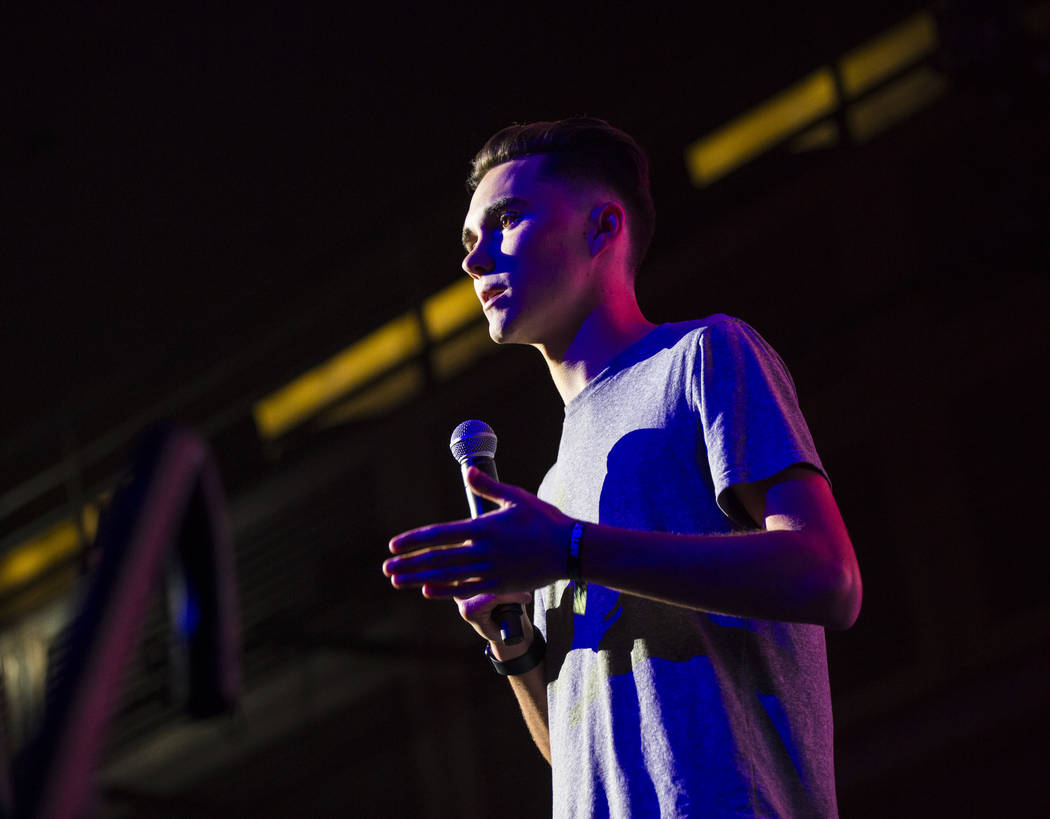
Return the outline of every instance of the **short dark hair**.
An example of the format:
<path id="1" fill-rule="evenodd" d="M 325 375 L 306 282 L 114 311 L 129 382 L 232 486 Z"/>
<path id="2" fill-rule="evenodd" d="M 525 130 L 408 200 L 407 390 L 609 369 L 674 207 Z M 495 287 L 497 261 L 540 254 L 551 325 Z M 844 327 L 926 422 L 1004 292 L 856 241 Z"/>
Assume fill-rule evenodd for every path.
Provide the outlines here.
<path id="1" fill-rule="evenodd" d="M 533 155 L 546 155 L 541 171 L 544 178 L 579 178 L 604 185 L 623 198 L 628 215 L 630 246 L 628 262 L 633 272 L 639 267 L 650 245 L 655 227 L 655 210 L 650 189 L 648 161 L 644 151 L 632 137 L 601 119 L 590 117 L 575 117 L 552 122 L 544 121 L 508 126 L 494 134 L 474 157 L 466 188 L 475 191 L 486 173 L 494 167 L 509 161 Z"/>

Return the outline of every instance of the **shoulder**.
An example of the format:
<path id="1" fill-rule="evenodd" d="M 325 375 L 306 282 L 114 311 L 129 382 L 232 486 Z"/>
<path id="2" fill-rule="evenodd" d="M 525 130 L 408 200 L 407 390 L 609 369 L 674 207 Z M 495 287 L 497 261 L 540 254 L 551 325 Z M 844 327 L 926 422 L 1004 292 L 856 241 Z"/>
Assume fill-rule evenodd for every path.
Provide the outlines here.
<path id="1" fill-rule="evenodd" d="M 700 352 L 704 358 L 771 358 L 781 365 L 780 357 L 764 337 L 752 326 L 740 318 L 720 313 L 716 313 L 701 319 L 660 325 L 667 343 Z"/>
<path id="2" fill-rule="evenodd" d="M 723 314 L 715 315 L 682 325 L 690 327 L 683 337 L 689 340 L 687 355 L 691 356 L 690 369 L 698 383 L 694 399 L 703 403 L 705 395 L 710 397 L 721 396 L 724 401 L 739 402 L 744 395 L 773 394 L 785 396 L 797 401 L 794 380 L 786 363 L 766 339 L 753 327 L 742 319 Z"/>
<path id="3" fill-rule="evenodd" d="M 688 335 L 696 336 L 711 331 L 718 331 L 727 326 L 732 326 L 738 323 L 743 324 L 739 318 L 720 313 L 716 313 L 705 317 L 686 321 L 664 323 L 660 325 L 660 329 L 666 333 L 684 337 Z"/>
<path id="4" fill-rule="evenodd" d="M 748 326 L 736 318 L 723 314 L 713 314 L 699 319 L 676 322 L 669 322 L 658 325 L 648 339 L 651 346 L 663 348 L 681 347 L 686 348 L 699 346 L 705 338 L 715 338 L 738 332 L 737 325 Z"/>
<path id="5" fill-rule="evenodd" d="M 761 339 L 761 335 L 750 325 L 745 321 L 737 317 L 721 313 L 716 313 L 702 318 L 686 321 L 667 323 L 660 325 L 660 330 L 667 335 L 678 338 L 699 341 L 707 339 L 715 339 L 739 337 Z"/>

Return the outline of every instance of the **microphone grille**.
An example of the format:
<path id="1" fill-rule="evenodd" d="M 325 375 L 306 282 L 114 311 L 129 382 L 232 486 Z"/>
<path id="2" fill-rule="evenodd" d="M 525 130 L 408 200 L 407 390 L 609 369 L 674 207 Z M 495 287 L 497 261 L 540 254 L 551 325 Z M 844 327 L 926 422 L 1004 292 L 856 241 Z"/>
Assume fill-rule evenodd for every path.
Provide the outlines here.
<path id="1" fill-rule="evenodd" d="M 467 420 L 458 425 L 453 431 L 450 442 L 450 449 L 454 458 L 461 464 L 468 458 L 474 456 L 494 457 L 497 446 L 497 437 L 489 425 L 479 420 Z"/>

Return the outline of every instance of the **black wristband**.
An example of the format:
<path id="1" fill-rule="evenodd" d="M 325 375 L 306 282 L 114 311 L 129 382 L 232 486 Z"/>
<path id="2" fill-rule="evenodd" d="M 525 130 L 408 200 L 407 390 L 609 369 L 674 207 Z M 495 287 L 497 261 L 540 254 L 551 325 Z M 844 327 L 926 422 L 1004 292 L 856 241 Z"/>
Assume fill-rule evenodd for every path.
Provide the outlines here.
<path id="1" fill-rule="evenodd" d="M 492 664 L 496 672 L 503 676 L 513 676 L 525 674 L 535 668 L 543 661 L 546 651 L 546 643 L 540 630 L 533 628 L 533 641 L 525 654 L 508 661 L 500 661 L 491 653 L 491 646 L 487 644 L 484 652 Z"/>
<path id="2" fill-rule="evenodd" d="M 567 576 L 578 586 L 582 581 L 582 543 L 584 528 L 584 524 L 578 521 L 574 523 L 571 535 L 567 556 Z"/>

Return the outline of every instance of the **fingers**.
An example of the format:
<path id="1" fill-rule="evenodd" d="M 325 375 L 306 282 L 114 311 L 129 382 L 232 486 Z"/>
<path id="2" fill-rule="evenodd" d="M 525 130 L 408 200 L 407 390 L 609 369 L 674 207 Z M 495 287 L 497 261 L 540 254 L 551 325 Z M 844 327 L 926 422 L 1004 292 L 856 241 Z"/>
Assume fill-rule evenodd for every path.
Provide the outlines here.
<path id="1" fill-rule="evenodd" d="M 456 602 L 461 615 L 467 620 L 476 619 L 483 619 L 489 616 L 496 606 L 507 603 L 514 603 L 525 606 L 532 601 L 532 593 L 527 591 L 498 594 L 480 593 L 470 596 L 465 596 L 459 591 L 456 596 Z"/>
<path id="2" fill-rule="evenodd" d="M 438 599 L 455 597 L 464 598 L 506 589 L 511 583 L 513 588 L 532 587 L 521 575 L 522 549 L 528 544 L 520 537 L 521 531 L 532 531 L 516 518 L 536 509 L 543 504 L 526 491 L 497 481 L 476 468 L 471 468 L 466 476 L 472 492 L 502 505 L 503 509 L 483 515 L 478 518 L 422 527 L 396 536 L 389 543 L 389 550 L 396 556 L 383 563 L 383 570 L 395 588 L 421 588 L 425 597 Z"/>
<path id="3" fill-rule="evenodd" d="M 389 541 L 389 550 L 394 554 L 403 554 L 427 548 L 465 543 L 482 534 L 487 525 L 486 516 L 473 520 L 465 520 L 423 527 L 400 534 Z M 528 492 L 519 488 L 496 481 L 475 467 L 468 469 L 468 483 L 472 491 L 481 496 L 493 501 L 505 503 L 520 503 L 532 497 Z"/>
<path id="4" fill-rule="evenodd" d="M 383 565 L 383 572 L 391 578 L 395 586 L 408 585 L 417 585 L 426 581 L 420 579 L 423 575 L 440 571 L 454 570 L 461 575 L 466 567 L 474 567 L 478 569 L 490 569 L 487 563 L 480 560 L 481 550 L 472 544 L 467 545 L 430 549 L 388 559 Z"/>
<path id="5" fill-rule="evenodd" d="M 453 583 L 433 582 L 427 582 L 422 587 L 422 595 L 428 599 L 454 599 L 491 593 L 495 587 L 494 582 L 480 577 L 475 577 Z"/>
<path id="6" fill-rule="evenodd" d="M 391 579 L 392 585 L 399 590 L 415 588 L 421 589 L 424 597 L 438 597 L 469 596 L 494 590 L 493 581 L 482 578 L 479 573 L 484 567 L 468 567 L 462 571 L 437 570 L 401 576 L 394 575 Z"/>
<path id="7" fill-rule="evenodd" d="M 464 520 L 450 523 L 440 524 L 423 527 L 403 533 L 393 538 L 389 543 L 389 550 L 395 554 L 402 554 L 436 546 L 446 546 L 464 543 L 476 535 L 477 525 L 473 520 Z"/>
<path id="8" fill-rule="evenodd" d="M 468 484 L 473 492 L 489 500 L 498 502 L 519 503 L 530 494 L 515 486 L 499 482 L 475 467 L 471 467 L 467 473 Z"/>
<path id="9" fill-rule="evenodd" d="M 502 604 L 517 604 L 523 606 L 531 601 L 533 595 L 529 592 L 481 593 L 468 597 L 459 596 L 463 591 L 457 590 L 455 601 L 461 618 L 469 623 L 479 635 L 490 641 L 501 640 L 499 625 L 492 619 L 493 609 Z M 427 588 L 431 596 L 443 590 Z"/>
<path id="10" fill-rule="evenodd" d="M 524 606 L 532 602 L 532 591 L 506 591 L 501 589 L 501 585 L 498 581 L 482 576 L 473 576 L 451 582 L 444 582 L 435 575 L 435 579 L 424 582 L 421 589 L 423 596 L 429 599 L 450 599 L 456 602 L 462 616 L 470 622 L 481 618 L 480 612 L 490 615 L 492 610 L 498 605 L 506 603 L 515 603 Z"/>

